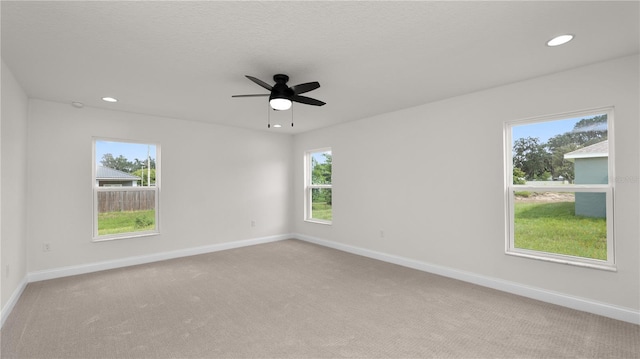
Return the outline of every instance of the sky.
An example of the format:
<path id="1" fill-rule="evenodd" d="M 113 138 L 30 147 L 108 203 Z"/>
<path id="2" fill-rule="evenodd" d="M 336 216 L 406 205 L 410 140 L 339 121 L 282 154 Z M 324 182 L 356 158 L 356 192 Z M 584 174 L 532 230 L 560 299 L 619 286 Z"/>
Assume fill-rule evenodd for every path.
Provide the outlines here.
<path id="1" fill-rule="evenodd" d="M 312 157 L 316 160 L 318 164 L 322 164 L 326 162 L 326 157 L 323 155 L 324 153 L 331 154 L 331 151 L 324 151 L 322 152 L 316 152 L 312 153 Z"/>
<path id="2" fill-rule="evenodd" d="M 139 143 L 115 142 L 110 141 L 96 140 L 96 163 L 99 164 L 104 154 L 111 153 L 115 159 L 120 155 L 123 155 L 128 161 L 133 162 L 135 158 L 141 160 L 146 160 L 149 147 L 150 152 L 150 156 L 152 159 L 156 159 L 156 146 Z"/>
<path id="3" fill-rule="evenodd" d="M 568 132 L 572 131 L 576 123 L 585 118 L 591 118 L 597 115 L 592 116 L 572 118 L 563 120 L 557 120 L 512 126 L 512 147 L 517 139 L 529 137 L 538 137 L 541 143 L 546 143 L 551 137 Z"/>
<path id="4" fill-rule="evenodd" d="M 576 123 L 582 119 L 582 118 L 577 118 L 555 121 L 541 122 L 523 125 L 513 126 L 512 129 L 512 143 L 521 138 L 532 137 L 536 137 L 540 139 L 540 143 L 545 143 L 550 138 L 556 135 L 571 131 Z"/>

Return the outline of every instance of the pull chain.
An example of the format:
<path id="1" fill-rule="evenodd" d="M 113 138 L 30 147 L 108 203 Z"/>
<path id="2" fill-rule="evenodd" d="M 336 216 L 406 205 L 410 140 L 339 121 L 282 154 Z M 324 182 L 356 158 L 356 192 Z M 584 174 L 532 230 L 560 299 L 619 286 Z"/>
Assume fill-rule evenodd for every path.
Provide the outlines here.
<path id="1" fill-rule="evenodd" d="M 271 108 L 269 104 L 267 106 L 268 121 L 267 128 L 271 128 L 270 117 L 271 112 Z M 293 105 L 292 103 L 291 110 L 291 127 L 294 127 L 293 114 Z"/>

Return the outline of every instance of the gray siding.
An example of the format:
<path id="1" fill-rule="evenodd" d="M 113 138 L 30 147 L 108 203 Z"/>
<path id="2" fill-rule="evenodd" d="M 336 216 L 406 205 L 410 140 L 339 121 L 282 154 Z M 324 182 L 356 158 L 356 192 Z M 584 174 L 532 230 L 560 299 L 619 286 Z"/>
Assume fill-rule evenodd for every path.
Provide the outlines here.
<path id="1" fill-rule="evenodd" d="M 575 159 L 575 184 L 604 184 L 608 183 L 608 157 L 596 157 L 594 158 L 579 158 Z M 606 217 L 606 194 L 602 193 L 576 193 L 575 198 L 575 215 L 591 217 Z"/>

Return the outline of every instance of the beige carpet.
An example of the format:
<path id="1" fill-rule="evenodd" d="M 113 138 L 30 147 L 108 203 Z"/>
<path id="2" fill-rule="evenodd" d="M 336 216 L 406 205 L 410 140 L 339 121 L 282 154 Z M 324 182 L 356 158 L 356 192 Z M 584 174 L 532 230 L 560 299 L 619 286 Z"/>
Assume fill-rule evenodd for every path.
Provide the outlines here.
<path id="1" fill-rule="evenodd" d="M 278 242 L 138 266 L 29 284 L 1 332 L 2 358 L 400 358 L 635 358 L 640 354 L 640 326 L 564 308 L 294 240 Z"/>

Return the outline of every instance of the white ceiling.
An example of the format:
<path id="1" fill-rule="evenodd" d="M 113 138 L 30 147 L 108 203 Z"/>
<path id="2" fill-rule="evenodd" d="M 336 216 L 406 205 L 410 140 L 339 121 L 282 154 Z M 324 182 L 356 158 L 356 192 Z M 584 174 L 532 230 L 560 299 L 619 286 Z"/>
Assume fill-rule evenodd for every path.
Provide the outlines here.
<path id="1" fill-rule="evenodd" d="M 304 95 L 328 102 L 322 107 L 294 104 L 294 129 L 288 126 L 292 113 L 271 111 L 272 123 L 283 122 L 285 127 L 269 131 L 297 133 L 430 102 L 639 52 L 639 2 L 562 2 L 310 2 L 182 2 L 97 2 L 93 1 L 67 2 L 12 2 L 3 0 L 1 4 L 1 56 L 30 97 L 69 103 L 76 100 L 89 106 L 265 130 L 268 116 L 267 97 L 231 98 L 234 94 L 267 93 L 243 75 L 251 75 L 271 84 L 274 73 L 290 75 L 290 85 L 319 80 L 322 87 Z M 544 45 L 553 35 L 575 33 L 575 39 L 567 45 L 551 48 Z M 119 98 L 119 103 L 109 104 L 100 100 L 104 95 Z"/>

